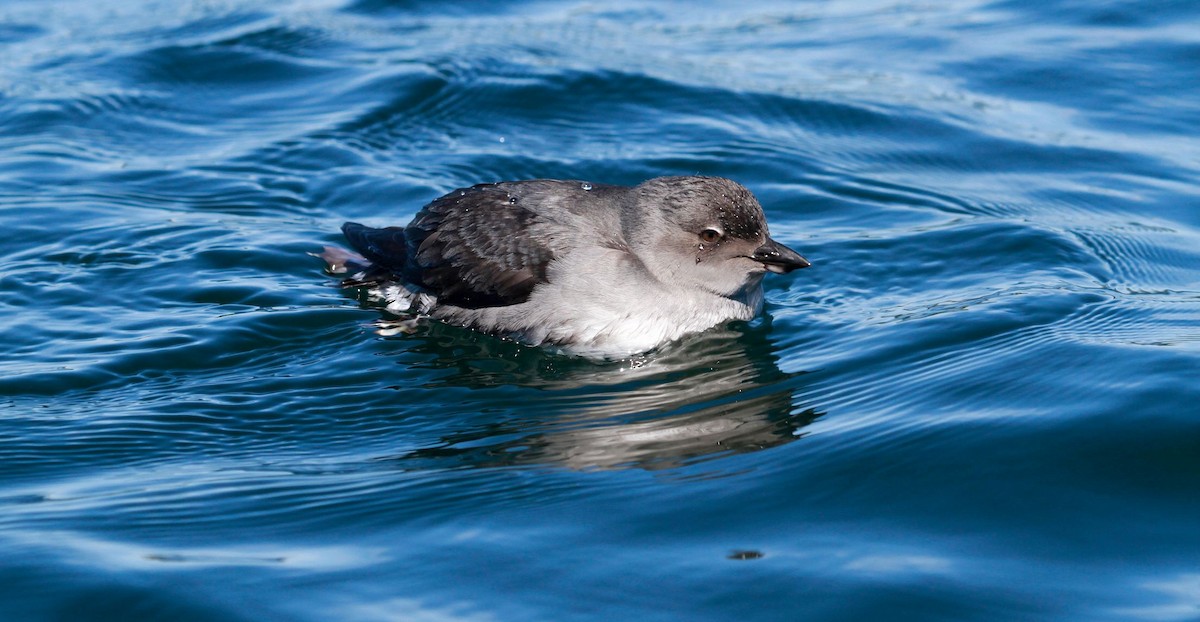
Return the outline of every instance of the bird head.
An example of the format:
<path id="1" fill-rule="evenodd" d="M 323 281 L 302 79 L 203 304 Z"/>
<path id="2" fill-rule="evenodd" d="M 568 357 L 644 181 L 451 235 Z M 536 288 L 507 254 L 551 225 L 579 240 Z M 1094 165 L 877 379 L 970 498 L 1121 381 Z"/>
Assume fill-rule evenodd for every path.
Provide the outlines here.
<path id="1" fill-rule="evenodd" d="M 692 177 L 663 177 L 650 180 L 637 187 L 635 217 L 628 219 L 637 230 L 625 232 L 630 245 L 656 277 L 684 286 L 696 287 L 723 296 L 732 296 L 758 284 L 765 272 L 784 273 L 810 266 L 809 262 L 795 251 L 771 238 L 761 205 L 745 187 L 728 179 L 696 176 Z"/>

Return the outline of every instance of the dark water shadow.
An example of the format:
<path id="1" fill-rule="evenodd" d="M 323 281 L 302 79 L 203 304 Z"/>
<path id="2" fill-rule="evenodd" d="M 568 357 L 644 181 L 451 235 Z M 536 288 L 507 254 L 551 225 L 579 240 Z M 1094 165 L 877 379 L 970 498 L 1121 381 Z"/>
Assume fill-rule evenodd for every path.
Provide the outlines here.
<path id="1" fill-rule="evenodd" d="M 659 470 L 779 446 L 801 438 L 803 428 L 824 414 L 812 406 L 796 405 L 795 394 L 806 372 L 781 372 L 770 338 L 768 319 L 749 324 L 738 323 L 696 335 L 644 356 L 600 363 L 529 347 L 432 321 L 400 339 L 406 349 L 396 355 L 399 364 L 438 371 L 425 388 L 454 388 L 486 392 L 488 405 L 503 404 L 502 413 L 491 413 L 445 428 L 439 444 L 387 458 L 407 469 L 468 468 L 545 464 L 580 470 L 637 468 Z"/>

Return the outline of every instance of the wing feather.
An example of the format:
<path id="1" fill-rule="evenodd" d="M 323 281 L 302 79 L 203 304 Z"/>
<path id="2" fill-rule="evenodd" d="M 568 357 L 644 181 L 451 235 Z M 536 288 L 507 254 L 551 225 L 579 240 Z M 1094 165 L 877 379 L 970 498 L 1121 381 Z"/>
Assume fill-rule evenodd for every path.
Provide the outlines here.
<path id="1" fill-rule="evenodd" d="M 371 229 L 367 233 L 352 227 L 345 231 L 353 246 L 369 259 L 393 269 L 406 281 L 419 285 L 437 296 L 440 304 L 476 308 L 511 305 L 526 301 L 536 286 L 547 281 L 548 266 L 556 257 L 552 246 L 556 231 L 553 223 L 520 205 L 511 194 L 498 184 L 483 184 L 453 192 L 432 202 L 423 208 L 406 228 Z"/>

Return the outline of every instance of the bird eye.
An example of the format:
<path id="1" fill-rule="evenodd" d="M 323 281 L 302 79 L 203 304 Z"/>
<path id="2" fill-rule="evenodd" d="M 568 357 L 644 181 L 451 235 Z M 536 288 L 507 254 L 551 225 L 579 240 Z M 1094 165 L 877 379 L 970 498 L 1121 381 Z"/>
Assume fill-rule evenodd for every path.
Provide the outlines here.
<path id="1" fill-rule="evenodd" d="M 702 242 L 710 244 L 715 243 L 721 239 L 722 235 L 720 231 L 709 228 L 700 232 L 699 237 Z"/>

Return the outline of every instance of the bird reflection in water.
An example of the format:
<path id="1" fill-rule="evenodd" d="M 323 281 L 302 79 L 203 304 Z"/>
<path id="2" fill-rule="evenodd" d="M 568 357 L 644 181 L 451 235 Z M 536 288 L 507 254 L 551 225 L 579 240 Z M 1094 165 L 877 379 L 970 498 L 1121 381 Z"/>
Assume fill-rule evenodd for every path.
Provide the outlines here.
<path id="1" fill-rule="evenodd" d="M 499 388 L 520 391 L 525 404 L 509 404 L 508 408 L 531 411 L 518 420 L 493 421 L 481 427 L 476 419 L 442 436 L 442 443 L 388 458 L 415 469 L 547 464 L 579 470 L 640 469 L 661 470 L 782 445 L 803 437 L 802 429 L 824 414 L 814 408 L 796 405 L 794 394 L 805 372 L 787 374 L 779 369 L 764 325 L 738 324 L 700 334 L 643 357 L 605 364 L 559 355 L 431 322 L 414 334 L 402 336 L 408 343 L 400 364 L 436 369 L 444 373 L 424 388 L 453 387 L 485 390 Z M 536 404 L 528 401 L 528 389 L 538 390 Z"/>

